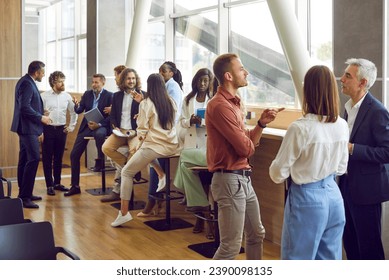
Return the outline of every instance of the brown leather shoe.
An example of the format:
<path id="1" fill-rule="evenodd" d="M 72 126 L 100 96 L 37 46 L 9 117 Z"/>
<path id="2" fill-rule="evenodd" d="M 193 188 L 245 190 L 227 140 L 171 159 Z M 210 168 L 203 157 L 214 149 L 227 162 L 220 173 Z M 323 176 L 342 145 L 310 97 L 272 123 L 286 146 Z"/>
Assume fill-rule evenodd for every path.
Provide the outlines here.
<path id="1" fill-rule="evenodd" d="M 119 194 L 114 192 L 111 192 L 111 193 L 107 195 L 100 199 L 102 200 L 99 201 L 104 202 L 110 202 L 117 201 L 121 199 Z"/>

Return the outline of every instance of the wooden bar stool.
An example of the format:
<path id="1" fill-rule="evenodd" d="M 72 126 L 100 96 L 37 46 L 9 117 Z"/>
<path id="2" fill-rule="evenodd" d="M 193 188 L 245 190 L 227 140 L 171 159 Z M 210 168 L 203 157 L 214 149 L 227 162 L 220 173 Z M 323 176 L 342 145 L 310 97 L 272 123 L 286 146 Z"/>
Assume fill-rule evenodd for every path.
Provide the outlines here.
<path id="1" fill-rule="evenodd" d="M 182 193 L 176 191 L 172 191 L 170 188 L 171 183 L 170 174 L 170 159 L 179 157 L 179 155 L 172 155 L 174 156 L 163 157 L 167 159 L 164 169 L 165 174 L 166 178 L 166 186 L 163 197 L 153 195 L 149 195 L 158 201 L 165 201 L 166 206 L 166 210 L 165 219 L 146 221 L 144 223 L 155 230 L 160 231 L 166 231 L 170 230 L 188 228 L 193 226 L 192 224 L 182 219 L 178 218 L 171 218 L 171 209 L 170 204 L 171 200 L 181 199 L 184 197 Z M 175 193 L 178 194 L 177 196 L 171 195 Z"/>

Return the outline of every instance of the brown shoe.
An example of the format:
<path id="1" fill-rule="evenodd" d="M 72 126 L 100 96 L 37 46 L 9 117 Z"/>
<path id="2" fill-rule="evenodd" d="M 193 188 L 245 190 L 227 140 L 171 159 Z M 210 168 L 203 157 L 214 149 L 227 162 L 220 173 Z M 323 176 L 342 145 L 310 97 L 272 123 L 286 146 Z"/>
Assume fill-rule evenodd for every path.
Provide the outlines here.
<path id="1" fill-rule="evenodd" d="M 117 201 L 121 199 L 119 194 L 115 193 L 116 192 L 111 192 L 111 193 L 107 195 L 102 198 L 101 197 L 101 202 L 110 202 Z"/>

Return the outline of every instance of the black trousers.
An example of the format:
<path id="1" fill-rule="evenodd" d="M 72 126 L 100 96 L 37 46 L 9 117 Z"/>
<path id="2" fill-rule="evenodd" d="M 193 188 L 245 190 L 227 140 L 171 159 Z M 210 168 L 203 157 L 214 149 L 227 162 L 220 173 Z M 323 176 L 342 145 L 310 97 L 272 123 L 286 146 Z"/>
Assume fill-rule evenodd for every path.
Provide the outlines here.
<path id="1" fill-rule="evenodd" d="M 49 126 L 44 126 L 44 140 L 42 144 L 42 160 L 45 179 L 46 187 L 51 187 L 61 183 L 62 161 L 66 142 L 67 134 L 63 132 L 65 126 Z"/>
<path id="2" fill-rule="evenodd" d="M 98 154 L 98 159 L 104 159 L 104 155 L 102 151 L 102 146 L 108 133 L 108 131 L 105 127 L 101 127 L 93 131 L 86 127 L 83 131 L 79 131 L 77 136 L 72 150 L 70 155 L 71 163 L 71 186 L 79 186 L 80 176 L 80 159 L 86 148 L 89 140 L 84 139 L 84 137 L 94 137 Z"/>
<path id="3" fill-rule="evenodd" d="M 349 189 L 342 192 L 344 200 L 346 220 L 343 237 L 343 242 L 347 257 L 348 260 L 384 260 L 385 256 L 381 236 L 381 225 L 382 207 L 381 203 L 365 205 L 358 205 L 353 203 Z"/>
<path id="4" fill-rule="evenodd" d="M 23 199 L 31 198 L 33 191 L 35 180 L 40 158 L 40 153 L 38 135 L 23 135 L 19 134 L 19 142 L 20 146 L 17 176 L 19 188 L 19 197 Z"/>

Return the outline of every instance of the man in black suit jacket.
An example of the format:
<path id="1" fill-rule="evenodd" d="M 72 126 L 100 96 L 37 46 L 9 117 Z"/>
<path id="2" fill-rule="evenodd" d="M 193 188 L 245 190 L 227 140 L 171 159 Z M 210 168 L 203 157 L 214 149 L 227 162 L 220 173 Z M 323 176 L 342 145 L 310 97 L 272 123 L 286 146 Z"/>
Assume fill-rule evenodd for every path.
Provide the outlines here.
<path id="1" fill-rule="evenodd" d="M 22 199 L 24 208 L 39 208 L 39 206 L 32 201 L 39 200 L 42 198 L 33 195 L 33 189 L 40 158 L 39 137 L 43 132 L 43 125 L 50 124 L 50 118 L 44 115 L 43 103 L 35 81 L 41 82 L 45 74 L 45 64 L 40 61 L 32 61 L 28 68 L 28 73 L 17 82 L 15 89 L 15 99 L 14 112 L 11 130 L 19 135 L 19 142 L 20 148 L 17 174 L 19 189 L 19 197 Z"/>
<path id="2" fill-rule="evenodd" d="M 341 89 L 343 94 L 350 96 L 350 100 L 345 104 L 346 118 L 350 128 L 349 159 L 347 173 L 340 178 L 340 186 L 345 203 L 346 223 L 343 238 L 344 246 L 348 259 L 358 259 L 362 260 L 371 259 L 377 260 L 385 258 L 381 237 L 381 230 L 382 202 L 389 200 L 389 112 L 369 91 L 370 87 L 374 84 L 378 70 L 373 63 L 365 59 L 350 59 L 345 63 L 349 65 L 341 78 Z"/>
<path id="3" fill-rule="evenodd" d="M 122 146 L 127 145 L 129 150 L 128 157 L 131 157 L 135 152 L 139 142 L 136 136 L 136 129 L 137 127 L 136 118 L 139 111 L 139 104 L 142 99 L 143 94 L 141 90 L 141 84 L 140 79 L 137 73 L 134 69 L 126 68 L 121 73 L 117 83 L 120 91 L 114 93 L 110 117 L 111 124 L 114 130 L 113 132 L 105 142 L 102 147 L 103 153 L 112 159 L 115 163 L 118 170 L 121 170 L 127 161 L 128 158 L 117 150 Z M 115 176 L 115 184 L 111 193 L 100 200 L 103 202 L 108 202 L 120 200 L 120 185 L 119 181 L 120 174 L 116 173 Z M 130 137 L 120 137 L 115 134 L 116 131 L 124 134 Z"/>
<path id="4" fill-rule="evenodd" d="M 81 193 L 79 184 L 80 178 L 80 159 L 87 146 L 89 140 L 84 139 L 84 137 L 94 137 L 96 144 L 98 154 L 98 158 L 96 160 L 96 165 L 104 159 L 104 155 L 102 151 L 102 146 L 105 140 L 105 137 L 110 134 L 111 131 L 109 123 L 109 115 L 104 112 L 104 108 L 111 106 L 113 93 L 104 89 L 105 79 L 104 75 L 100 74 L 94 74 L 92 77 L 92 90 L 86 91 L 83 95 L 80 102 L 75 101 L 75 112 L 78 114 L 89 111 L 92 109 L 97 107 L 101 114 L 103 115 L 104 119 L 98 123 L 91 121 L 88 122 L 85 117 L 83 119 L 80 125 L 78 133 L 72 150 L 70 155 L 71 165 L 71 187 L 69 191 L 64 194 L 66 197 Z"/>

